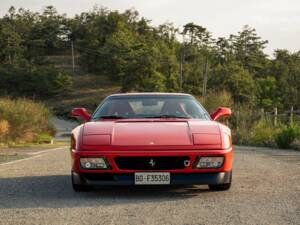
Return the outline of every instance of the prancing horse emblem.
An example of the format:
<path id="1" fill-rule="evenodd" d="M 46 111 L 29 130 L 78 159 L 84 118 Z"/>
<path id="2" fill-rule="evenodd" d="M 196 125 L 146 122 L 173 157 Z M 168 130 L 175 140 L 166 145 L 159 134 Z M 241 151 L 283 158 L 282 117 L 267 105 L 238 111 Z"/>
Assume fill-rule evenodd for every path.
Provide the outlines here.
<path id="1" fill-rule="evenodd" d="M 149 162 L 150 166 L 153 168 L 155 166 L 155 162 L 152 158 Z"/>

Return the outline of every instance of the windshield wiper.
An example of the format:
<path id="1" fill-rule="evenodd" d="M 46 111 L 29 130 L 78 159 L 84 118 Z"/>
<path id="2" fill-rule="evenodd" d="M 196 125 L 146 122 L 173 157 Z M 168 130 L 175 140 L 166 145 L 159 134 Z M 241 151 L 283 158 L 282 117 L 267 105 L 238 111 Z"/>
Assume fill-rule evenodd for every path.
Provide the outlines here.
<path id="1" fill-rule="evenodd" d="M 161 115 L 146 117 L 149 118 L 180 118 L 185 119 L 189 119 L 192 117 L 184 116 L 173 115 L 169 115 L 165 114 L 167 115 Z"/>
<path id="2" fill-rule="evenodd" d="M 125 119 L 126 117 L 114 115 L 103 115 L 105 116 L 100 116 L 93 119 Z"/>

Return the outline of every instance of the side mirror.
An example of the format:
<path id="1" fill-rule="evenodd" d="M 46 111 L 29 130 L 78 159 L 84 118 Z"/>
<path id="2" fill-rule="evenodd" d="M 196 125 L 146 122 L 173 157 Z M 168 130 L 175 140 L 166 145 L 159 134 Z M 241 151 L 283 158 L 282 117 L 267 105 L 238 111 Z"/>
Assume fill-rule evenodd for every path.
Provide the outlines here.
<path id="1" fill-rule="evenodd" d="M 89 114 L 85 108 L 74 108 L 71 112 L 71 116 L 72 116 L 76 118 L 81 118 L 86 122 L 90 120 L 91 118 L 90 114 Z"/>
<path id="2" fill-rule="evenodd" d="M 221 117 L 229 117 L 232 113 L 230 108 L 222 107 L 218 107 L 216 111 L 212 112 L 210 115 L 212 119 L 212 120 L 216 121 L 217 120 Z"/>

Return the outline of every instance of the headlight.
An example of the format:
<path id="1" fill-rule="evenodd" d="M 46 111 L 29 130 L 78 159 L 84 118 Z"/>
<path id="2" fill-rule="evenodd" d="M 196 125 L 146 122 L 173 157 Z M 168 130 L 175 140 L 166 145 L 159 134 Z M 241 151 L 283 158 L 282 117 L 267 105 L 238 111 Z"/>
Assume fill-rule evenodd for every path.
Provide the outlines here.
<path id="1" fill-rule="evenodd" d="M 109 169 L 108 165 L 105 159 L 103 158 L 80 158 L 80 163 L 82 168 L 85 169 Z"/>
<path id="2" fill-rule="evenodd" d="M 195 169 L 206 169 L 204 168 L 211 169 L 209 168 L 213 169 L 220 168 L 223 166 L 224 158 L 225 157 L 199 157 L 195 167 L 197 168 Z"/>

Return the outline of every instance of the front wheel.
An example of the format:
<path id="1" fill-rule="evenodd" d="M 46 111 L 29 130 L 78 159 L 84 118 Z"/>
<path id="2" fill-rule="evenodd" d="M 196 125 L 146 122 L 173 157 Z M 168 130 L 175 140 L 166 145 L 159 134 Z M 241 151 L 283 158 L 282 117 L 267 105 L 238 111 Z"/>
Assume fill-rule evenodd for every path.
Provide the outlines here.
<path id="1" fill-rule="evenodd" d="M 231 183 L 227 183 L 225 184 L 209 185 L 209 189 L 213 191 L 222 191 L 229 190 L 231 186 Z"/>
<path id="2" fill-rule="evenodd" d="M 74 179 L 75 180 L 73 173 L 71 174 L 72 182 L 72 187 L 75 192 L 86 192 L 92 190 L 92 187 L 90 186 L 79 184 L 75 183 Z"/>
<path id="3" fill-rule="evenodd" d="M 209 185 L 209 189 L 213 191 L 225 191 L 230 189 L 232 180 L 232 171 L 230 174 L 230 178 L 229 183 L 221 184 L 217 184 Z"/>

